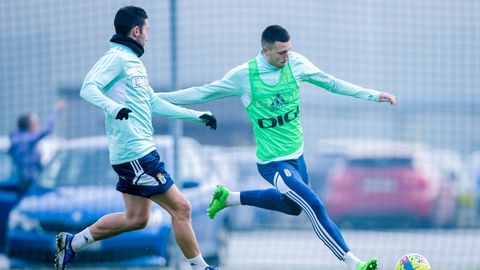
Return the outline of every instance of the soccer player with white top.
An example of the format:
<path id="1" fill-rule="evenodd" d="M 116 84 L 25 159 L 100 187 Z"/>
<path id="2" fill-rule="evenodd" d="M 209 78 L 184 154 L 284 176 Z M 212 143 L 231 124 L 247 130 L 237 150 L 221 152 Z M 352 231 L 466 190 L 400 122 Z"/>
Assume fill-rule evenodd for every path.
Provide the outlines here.
<path id="1" fill-rule="evenodd" d="M 139 7 L 127 6 L 117 10 L 114 22 L 116 33 L 110 40 L 110 49 L 93 67 L 86 76 L 80 92 L 80 96 L 103 111 L 105 115 L 105 122 L 109 143 L 110 161 L 119 178 L 116 189 L 122 193 L 125 206 L 125 211 L 105 215 L 90 226 L 75 235 L 64 232 L 58 234 L 56 239 L 57 251 L 55 258 L 55 268 L 63 270 L 81 249 L 94 242 L 126 232 L 144 228 L 148 224 L 152 200 L 171 214 L 176 242 L 194 270 L 214 270 L 218 268 L 208 266 L 201 255 L 191 222 L 191 204 L 175 185 L 173 180 L 165 170 L 153 141 L 152 112 L 165 117 L 195 121 L 216 129 L 216 118 L 209 112 L 200 112 L 176 106 L 157 97 L 149 84 L 146 69 L 139 57 L 141 57 L 148 38 L 149 24 L 146 12 Z"/>
<path id="2" fill-rule="evenodd" d="M 308 177 L 303 155 L 303 133 L 299 118 L 300 110 L 299 101 L 300 97 L 299 82 L 307 82 L 334 93 L 377 102 L 388 102 L 392 105 L 396 105 L 396 97 L 388 93 L 360 87 L 338 79 L 323 72 L 302 55 L 291 51 L 292 46 L 289 34 L 282 26 L 272 25 L 263 30 L 261 41 L 262 49 L 256 57 L 231 70 L 221 79 L 207 85 L 171 92 L 156 93 L 160 98 L 177 105 L 196 104 L 227 97 L 236 96 L 241 99 L 252 125 L 256 141 L 257 166 L 262 177 L 275 187 L 270 189 L 233 192 L 222 186 L 217 186 L 207 213 L 213 219 L 222 208 L 237 205 L 248 205 L 281 212 L 291 215 L 299 215 L 302 210 L 307 214 L 317 235 L 339 260 L 344 261 L 350 270 L 374 270 L 378 268 L 376 259 L 372 258 L 364 262 L 359 259 L 351 252 L 338 228 L 329 217 L 324 205 L 308 184 Z"/>

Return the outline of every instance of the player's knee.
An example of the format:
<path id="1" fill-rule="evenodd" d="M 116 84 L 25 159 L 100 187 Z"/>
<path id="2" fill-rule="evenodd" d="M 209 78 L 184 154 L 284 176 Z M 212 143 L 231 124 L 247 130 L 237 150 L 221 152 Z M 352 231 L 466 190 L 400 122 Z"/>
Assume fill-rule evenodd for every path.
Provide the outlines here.
<path id="1" fill-rule="evenodd" d="M 179 220 L 189 220 L 191 216 L 192 207 L 190 202 L 187 200 L 183 200 L 177 204 L 175 213 L 174 217 Z"/>
<path id="2" fill-rule="evenodd" d="M 295 207 L 291 209 L 289 214 L 295 216 L 296 216 L 300 215 L 302 211 L 301 207 L 297 206 L 298 207 Z"/>
<path id="3" fill-rule="evenodd" d="M 130 220 L 130 229 L 133 230 L 139 230 L 144 228 L 148 225 L 149 217 L 150 216 L 138 216 L 140 217 L 136 217 Z"/>
<path id="4" fill-rule="evenodd" d="M 291 215 L 296 216 L 300 215 L 302 211 L 302 208 L 295 202 L 286 196 L 285 195 L 282 199 L 282 203 L 283 207 L 282 208 L 284 213 Z"/>
<path id="5" fill-rule="evenodd" d="M 283 207 L 284 211 L 283 212 L 290 215 L 297 216 L 301 214 L 302 210 L 302 208 L 298 205 L 292 201 L 288 203 Z"/>

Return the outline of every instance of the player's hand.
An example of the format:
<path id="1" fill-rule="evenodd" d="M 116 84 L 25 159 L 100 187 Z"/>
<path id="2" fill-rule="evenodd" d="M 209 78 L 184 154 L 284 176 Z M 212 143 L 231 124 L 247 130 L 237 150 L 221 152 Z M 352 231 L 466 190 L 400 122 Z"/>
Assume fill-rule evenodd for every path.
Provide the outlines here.
<path id="1" fill-rule="evenodd" d="M 120 120 L 126 119 L 125 120 L 129 119 L 128 118 L 128 114 L 132 112 L 131 110 L 125 107 L 121 109 L 120 110 L 119 112 L 118 112 L 116 117 L 114 118 Z"/>
<path id="2" fill-rule="evenodd" d="M 206 126 L 210 126 L 210 128 L 216 130 L 217 126 L 217 122 L 215 116 L 207 114 L 204 114 L 199 117 L 201 119 L 202 119 Z"/>
<path id="3" fill-rule="evenodd" d="M 397 102 L 397 97 L 389 93 L 385 92 L 381 92 L 379 96 L 380 96 L 380 102 L 388 102 L 393 106 L 395 106 Z"/>

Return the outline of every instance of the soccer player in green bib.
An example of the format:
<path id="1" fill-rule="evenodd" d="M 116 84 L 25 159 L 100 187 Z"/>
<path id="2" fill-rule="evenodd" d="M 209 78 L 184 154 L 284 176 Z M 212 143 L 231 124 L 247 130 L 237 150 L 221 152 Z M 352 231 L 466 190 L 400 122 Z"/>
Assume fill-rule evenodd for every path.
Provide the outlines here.
<path id="1" fill-rule="evenodd" d="M 388 93 L 360 87 L 335 78 L 323 72 L 302 55 L 291 51 L 292 47 L 289 34 L 282 26 L 272 25 L 263 30 L 261 41 L 262 50 L 255 58 L 231 70 L 221 79 L 207 85 L 166 93 L 156 93 L 161 98 L 176 105 L 185 105 L 201 103 L 217 99 L 234 96 L 240 97 L 253 127 L 257 149 L 256 153 L 258 170 L 264 179 L 275 187 L 270 189 L 233 192 L 221 185 L 216 188 L 207 214 L 213 219 L 220 210 L 235 205 L 248 205 L 281 212 L 291 215 L 299 215 L 302 210 L 307 214 L 317 235 L 339 260 L 344 261 L 350 270 L 373 270 L 378 268 L 377 260 L 373 258 L 366 261 L 360 260 L 351 252 L 338 228 L 329 217 L 324 205 L 316 194 L 308 185 L 308 177 L 303 155 L 304 139 L 299 117 L 300 111 L 299 82 L 308 82 L 334 93 L 377 102 L 388 102 L 392 105 L 396 105 L 396 97 Z"/>

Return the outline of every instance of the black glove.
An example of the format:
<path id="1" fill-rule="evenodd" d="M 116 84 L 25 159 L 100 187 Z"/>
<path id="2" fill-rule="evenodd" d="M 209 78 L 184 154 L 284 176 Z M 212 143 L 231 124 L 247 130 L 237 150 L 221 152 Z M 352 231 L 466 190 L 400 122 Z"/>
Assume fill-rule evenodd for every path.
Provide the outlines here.
<path id="1" fill-rule="evenodd" d="M 204 114 L 199 117 L 199 118 L 203 120 L 206 126 L 210 126 L 210 128 L 216 130 L 217 126 L 217 122 L 215 117 L 213 115 L 205 114 Z"/>
<path id="2" fill-rule="evenodd" d="M 118 112 L 116 117 L 114 118 L 119 120 L 128 119 L 128 114 L 132 112 L 131 110 L 125 107 L 123 108 Z"/>

